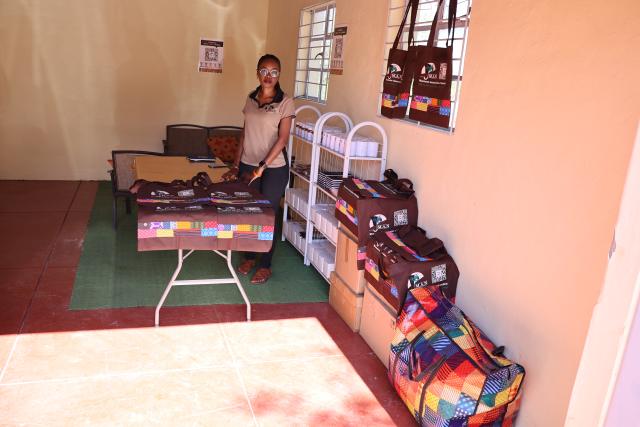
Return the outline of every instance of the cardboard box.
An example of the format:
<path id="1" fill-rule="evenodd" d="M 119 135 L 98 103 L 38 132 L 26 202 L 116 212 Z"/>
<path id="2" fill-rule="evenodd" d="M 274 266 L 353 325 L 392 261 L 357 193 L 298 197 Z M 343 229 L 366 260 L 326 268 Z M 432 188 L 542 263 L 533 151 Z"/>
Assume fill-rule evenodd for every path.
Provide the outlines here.
<path id="1" fill-rule="evenodd" d="M 358 247 L 355 239 L 346 234 L 344 228 L 339 228 L 336 250 L 335 270 L 354 293 L 363 294 L 366 283 L 364 276 L 364 270 L 358 270 L 358 264 L 357 260 L 358 252 Z"/>
<path id="2" fill-rule="evenodd" d="M 371 285 L 367 284 L 365 288 L 359 333 L 387 368 L 388 368 L 390 346 L 395 332 L 396 316 L 395 311 Z"/>
<path id="3" fill-rule="evenodd" d="M 329 303 L 336 311 L 345 322 L 354 332 L 358 332 L 360 327 L 361 313 L 363 301 L 363 294 L 358 294 L 352 291 L 337 274 L 333 272 L 330 279 L 331 285 L 329 295 Z"/>

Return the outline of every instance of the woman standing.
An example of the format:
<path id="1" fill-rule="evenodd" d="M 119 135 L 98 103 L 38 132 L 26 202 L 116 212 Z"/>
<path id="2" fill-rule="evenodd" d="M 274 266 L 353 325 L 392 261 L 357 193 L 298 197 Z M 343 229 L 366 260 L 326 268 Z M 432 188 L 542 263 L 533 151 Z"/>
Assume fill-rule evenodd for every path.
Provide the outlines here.
<path id="1" fill-rule="evenodd" d="M 248 95 L 243 111 L 244 117 L 244 126 L 233 168 L 222 177 L 228 181 L 240 177 L 247 182 L 253 177 L 258 177 L 250 184 L 270 201 L 276 215 L 289 178 L 289 167 L 286 152 L 286 146 L 295 112 L 294 101 L 280 89 L 279 78 L 281 67 L 280 61 L 275 55 L 267 54 L 259 59 L 257 66 L 258 87 Z M 271 264 L 276 244 L 274 240 L 270 251 L 263 254 L 258 262 L 256 253 L 246 252 L 238 270 L 241 274 L 249 274 L 257 265 L 257 269 L 250 282 L 256 284 L 265 283 L 271 276 Z"/>

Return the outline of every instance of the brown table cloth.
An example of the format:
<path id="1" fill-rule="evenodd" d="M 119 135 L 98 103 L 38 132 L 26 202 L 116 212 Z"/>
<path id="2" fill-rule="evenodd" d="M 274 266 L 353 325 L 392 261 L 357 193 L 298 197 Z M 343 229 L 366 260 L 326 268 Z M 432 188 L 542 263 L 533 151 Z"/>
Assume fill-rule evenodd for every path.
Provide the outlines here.
<path id="1" fill-rule="evenodd" d="M 139 251 L 186 249 L 207 250 L 224 250 L 266 252 L 270 250 L 273 240 L 275 213 L 268 201 L 260 194 L 246 185 L 238 183 L 217 183 L 207 187 L 210 199 L 207 203 L 194 205 L 183 208 L 177 208 L 160 200 L 155 205 L 147 203 L 138 207 L 138 223 L 137 230 Z"/>

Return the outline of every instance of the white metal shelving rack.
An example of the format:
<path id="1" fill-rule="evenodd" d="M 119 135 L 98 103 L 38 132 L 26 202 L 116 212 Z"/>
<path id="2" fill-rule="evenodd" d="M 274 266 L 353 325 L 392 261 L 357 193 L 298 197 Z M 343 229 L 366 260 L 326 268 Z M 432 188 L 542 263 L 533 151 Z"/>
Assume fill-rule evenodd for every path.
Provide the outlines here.
<path id="1" fill-rule="evenodd" d="M 353 127 L 353 122 L 346 114 L 338 112 L 330 112 L 324 114 L 319 118 L 314 127 L 313 150 L 314 164 L 311 171 L 311 178 L 309 196 L 309 220 L 305 231 L 307 248 L 305 258 L 305 262 L 314 266 L 325 279 L 329 281 L 330 272 L 335 269 L 335 255 L 337 235 L 337 222 L 333 213 L 337 195 L 320 185 L 319 178 L 319 172 L 339 172 L 341 177 L 346 177 L 349 172 L 348 161 L 337 151 L 329 150 L 323 143 L 323 135 L 326 124 L 330 121 L 337 121 L 346 135 Z M 336 234 L 327 232 L 335 226 Z M 336 224 L 331 224 L 332 220 Z"/>
<path id="2" fill-rule="evenodd" d="M 293 121 L 287 151 L 291 174 L 293 178 L 290 182 L 285 194 L 285 201 L 283 211 L 283 221 L 282 240 L 288 240 L 305 258 L 305 265 L 309 265 L 306 256 L 307 251 L 306 240 L 300 234 L 306 231 L 309 214 L 310 175 L 315 165 L 315 159 L 313 155 L 313 140 L 304 138 L 300 135 L 296 135 L 296 129 L 297 123 L 300 119 L 300 113 L 307 111 L 314 117 L 316 123 L 322 114 L 317 108 L 309 105 L 304 105 L 297 108 L 295 112 L 296 116 Z M 296 169 L 301 165 L 308 165 L 309 176 Z"/>
<path id="3" fill-rule="evenodd" d="M 387 144 L 387 137 L 383 128 L 375 122 L 363 122 L 354 126 L 352 121 L 345 113 L 333 112 L 322 114 L 314 107 L 305 105 L 296 109 L 296 115 L 305 110 L 310 110 L 318 116 L 310 140 L 295 135 L 295 121 L 293 124 L 288 149 L 289 160 L 292 167 L 293 180 L 287 190 L 283 216 L 283 238 L 288 240 L 304 255 L 304 265 L 313 265 L 328 282 L 331 271 L 335 268 L 335 258 L 337 234 L 337 221 L 334 214 L 337 190 L 325 187 L 321 174 L 328 174 L 342 178 L 353 176 L 362 179 L 381 179 L 386 166 Z M 339 136 L 340 142 L 339 148 L 323 139 L 328 121 L 341 123 L 338 129 L 345 129 Z M 368 151 L 360 145 L 356 151 L 353 144 L 365 144 L 357 132 L 367 127 L 374 127 L 380 135 L 381 139 L 376 141 L 369 139 Z M 309 164 L 309 175 L 304 174 L 295 168 L 296 164 Z"/>

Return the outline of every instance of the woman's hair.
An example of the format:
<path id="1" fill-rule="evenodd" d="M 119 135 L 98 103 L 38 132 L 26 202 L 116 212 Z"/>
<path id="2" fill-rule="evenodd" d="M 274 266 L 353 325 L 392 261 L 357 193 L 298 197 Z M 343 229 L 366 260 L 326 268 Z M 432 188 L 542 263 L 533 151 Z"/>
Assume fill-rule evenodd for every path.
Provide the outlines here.
<path id="1" fill-rule="evenodd" d="M 274 61 L 277 65 L 280 70 L 281 70 L 281 63 L 278 57 L 272 54 L 266 54 L 262 56 L 258 60 L 257 64 L 256 69 L 259 70 L 262 63 L 268 60 Z M 279 81 L 278 81 L 275 86 L 276 90 L 281 90 Z"/>

